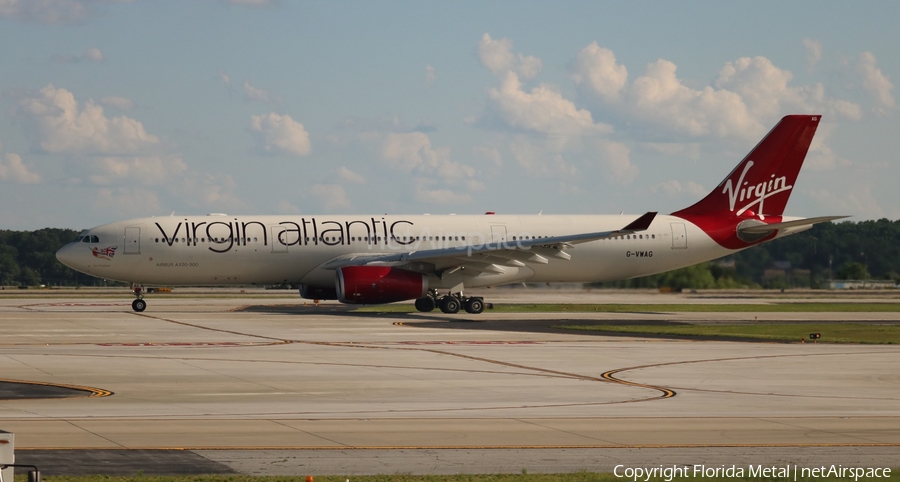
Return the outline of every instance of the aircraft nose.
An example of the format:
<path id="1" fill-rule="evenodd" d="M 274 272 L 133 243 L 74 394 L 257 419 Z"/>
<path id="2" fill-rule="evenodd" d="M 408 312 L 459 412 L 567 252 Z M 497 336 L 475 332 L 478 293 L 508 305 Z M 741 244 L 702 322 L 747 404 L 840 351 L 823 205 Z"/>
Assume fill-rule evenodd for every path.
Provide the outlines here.
<path id="1" fill-rule="evenodd" d="M 59 249 L 56 253 L 56 258 L 63 264 L 71 268 L 76 268 L 76 257 L 73 251 L 71 243 Z"/>

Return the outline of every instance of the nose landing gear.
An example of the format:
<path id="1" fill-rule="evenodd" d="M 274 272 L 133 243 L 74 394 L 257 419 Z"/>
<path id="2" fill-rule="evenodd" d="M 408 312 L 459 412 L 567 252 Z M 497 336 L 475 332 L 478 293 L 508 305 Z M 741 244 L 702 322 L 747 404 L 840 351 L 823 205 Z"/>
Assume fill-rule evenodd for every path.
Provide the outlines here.
<path id="1" fill-rule="evenodd" d="M 147 303 L 143 299 L 143 293 L 142 285 L 135 283 L 131 285 L 134 296 L 137 298 L 132 302 L 132 309 L 136 312 L 142 312 L 146 309 Z"/>
<path id="2" fill-rule="evenodd" d="M 430 312 L 439 307 L 443 313 L 452 314 L 458 313 L 462 307 L 467 313 L 476 314 L 482 313 L 486 307 L 482 297 L 465 297 L 462 292 L 448 294 L 440 297 L 437 290 L 431 290 L 428 295 L 415 301 L 415 307 L 420 312 Z"/>

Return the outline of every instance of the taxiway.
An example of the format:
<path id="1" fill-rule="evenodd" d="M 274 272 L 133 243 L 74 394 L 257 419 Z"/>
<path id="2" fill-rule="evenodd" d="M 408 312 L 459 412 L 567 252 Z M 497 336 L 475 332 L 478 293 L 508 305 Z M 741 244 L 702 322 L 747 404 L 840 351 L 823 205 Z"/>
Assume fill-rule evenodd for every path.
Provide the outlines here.
<path id="1" fill-rule="evenodd" d="M 619 463 L 703 463 L 707 464 L 809 462 L 893 464 L 900 441 L 900 346 L 885 345 L 780 344 L 609 337 L 548 328 L 570 320 L 635 319 L 710 322 L 739 319 L 874 320 L 893 324 L 900 316 L 890 313 L 686 313 L 473 315 L 355 313 L 331 304 L 314 306 L 299 299 L 246 299 L 238 298 L 150 299 L 150 308 L 141 314 L 131 312 L 128 299 L 0 298 L 0 379 L 63 386 L 75 389 L 70 398 L 11 398 L 0 402 L 0 429 L 15 432 L 20 460 L 63 454 L 120 452 L 149 460 L 187 451 L 219 468 L 248 474 L 514 472 L 607 471 Z M 621 302 L 621 295 L 594 293 L 587 302 Z M 644 295 L 655 303 L 670 302 L 670 295 Z"/>

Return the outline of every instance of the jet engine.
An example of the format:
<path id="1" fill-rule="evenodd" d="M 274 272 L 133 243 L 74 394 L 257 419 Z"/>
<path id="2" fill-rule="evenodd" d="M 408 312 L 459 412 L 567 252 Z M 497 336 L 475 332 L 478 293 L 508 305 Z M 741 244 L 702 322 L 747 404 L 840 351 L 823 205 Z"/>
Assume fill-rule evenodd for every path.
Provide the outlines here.
<path id="1" fill-rule="evenodd" d="M 340 302 L 351 304 L 380 304 L 426 297 L 428 289 L 427 279 L 424 275 L 410 271 L 386 266 L 348 266 L 337 269 L 336 282 L 337 298 Z"/>

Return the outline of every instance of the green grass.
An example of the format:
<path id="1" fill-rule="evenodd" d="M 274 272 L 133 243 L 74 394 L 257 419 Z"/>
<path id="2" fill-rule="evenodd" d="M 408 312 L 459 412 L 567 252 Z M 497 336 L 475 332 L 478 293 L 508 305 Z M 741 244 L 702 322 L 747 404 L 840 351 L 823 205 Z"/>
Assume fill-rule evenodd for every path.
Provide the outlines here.
<path id="1" fill-rule="evenodd" d="M 615 313 L 678 312 L 701 312 L 705 313 L 728 312 L 742 312 L 755 313 L 780 312 L 900 312 L 900 303 L 890 303 L 799 302 L 795 303 L 735 304 L 496 304 L 492 311 L 502 313 Z M 387 304 L 389 305 L 366 306 L 354 310 L 358 312 L 402 313 L 415 312 L 415 307 L 410 304 Z"/>
<path id="2" fill-rule="evenodd" d="M 338 476 L 320 476 L 313 474 L 315 482 L 344 482 L 348 479 L 352 482 L 632 482 L 630 478 L 617 478 L 611 473 L 578 472 L 567 474 L 526 474 L 462 475 L 432 475 L 428 476 L 410 475 Z M 48 482 L 305 482 L 305 475 L 290 477 L 232 475 L 210 476 L 146 476 L 140 475 L 127 477 L 99 476 L 64 476 L 42 477 Z M 671 480 L 677 481 L 702 480 L 706 482 L 733 482 L 738 481 L 793 482 L 794 478 L 750 478 L 702 477 L 677 477 Z M 797 482 L 840 481 L 855 480 L 852 478 L 811 478 L 797 477 Z M 856 480 L 863 482 L 877 481 L 884 482 L 898 479 L 899 470 L 892 470 L 891 477 L 878 479 L 861 477 Z M 25 476 L 16 475 L 16 482 L 27 482 Z M 663 478 L 655 477 L 648 480 L 655 482 L 662 482 Z M 744 466 L 745 475 L 749 468 Z"/>
<path id="3" fill-rule="evenodd" d="M 865 323 L 777 323 L 761 322 L 749 324 L 718 324 L 714 325 L 682 324 L 648 325 L 627 324 L 605 325 L 558 325 L 553 328 L 576 330 L 657 335 L 671 335 L 693 337 L 721 337 L 754 340 L 762 340 L 784 342 L 799 342 L 803 337 L 809 342 L 809 333 L 822 333 L 817 343 L 900 344 L 900 326 Z"/>

